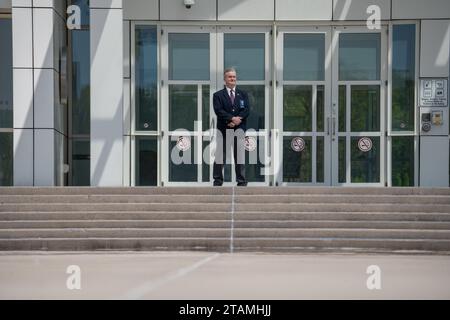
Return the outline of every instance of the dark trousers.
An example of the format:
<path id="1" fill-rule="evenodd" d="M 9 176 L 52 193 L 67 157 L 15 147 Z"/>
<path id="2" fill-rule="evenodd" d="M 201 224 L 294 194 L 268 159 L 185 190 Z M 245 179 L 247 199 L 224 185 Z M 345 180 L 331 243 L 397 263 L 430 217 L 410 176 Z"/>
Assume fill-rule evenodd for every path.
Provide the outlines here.
<path id="1" fill-rule="evenodd" d="M 221 186 L 224 180 L 223 173 L 223 168 L 224 164 L 231 163 L 230 159 L 231 159 L 230 153 L 231 145 L 233 145 L 233 152 L 235 167 L 236 179 L 238 186 L 246 186 L 247 182 L 245 176 L 245 148 L 244 150 L 245 135 L 239 136 L 232 136 L 226 139 L 226 130 L 219 130 L 222 137 L 218 134 L 217 142 L 217 146 L 213 170 L 214 186 Z"/>

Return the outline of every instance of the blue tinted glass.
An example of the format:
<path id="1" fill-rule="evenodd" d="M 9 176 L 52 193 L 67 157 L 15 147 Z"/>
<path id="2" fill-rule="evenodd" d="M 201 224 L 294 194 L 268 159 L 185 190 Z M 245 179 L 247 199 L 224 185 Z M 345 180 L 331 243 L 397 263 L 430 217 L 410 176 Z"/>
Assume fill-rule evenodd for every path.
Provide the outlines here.
<path id="1" fill-rule="evenodd" d="M 13 107 L 12 84 L 12 34 L 11 19 L 0 19 L 0 128 L 13 128 Z"/>
<path id="2" fill-rule="evenodd" d="M 90 17 L 89 4 L 89 0 L 72 0 L 71 3 L 71 5 L 76 5 L 80 7 L 81 13 L 81 24 L 84 26 L 88 26 L 90 23 Z"/>
<path id="3" fill-rule="evenodd" d="M 173 34 L 169 34 L 169 80 L 210 80 L 210 53 L 209 49 L 210 45 L 210 38 L 209 34 L 171 33 Z"/>
<path id="4" fill-rule="evenodd" d="M 90 134 L 90 32 L 87 30 L 77 30 L 72 32 L 72 101 L 72 134 Z"/>
<path id="5" fill-rule="evenodd" d="M 323 81 L 325 72 L 325 34 L 285 34 L 284 39 L 284 80 L 313 81 Z"/>
<path id="6" fill-rule="evenodd" d="M 224 69 L 231 67 L 236 68 L 238 79 L 246 81 L 257 80 L 265 80 L 265 34 L 224 34 L 224 45 L 225 49 L 224 56 Z"/>
<path id="7" fill-rule="evenodd" d="M 416 58 L 415 54 L 416 48 L 415 40 L 416 34 L 415 25 L 394 25 L 393 30 L 393 49 L 392 78 L 393 82 L 392 87 L 392 129 L 398 131 L 414 131 L 415 125 L 414 117 L 415 95 L 415 64 Z"/>
<path id="8" fill-rule="evenodd" d="M 379 33 L 341 33 L 339 40 L 339 80 L 380 80 L 380 64 L 381 38 Z"/>
<path id="9" fill-rule="evenodd" d="M 13 133 L 0 133 L 0 186 L 12 186 L 13 182 Z"/>
<path id="10" fill-rule="evenodd" d="M 157 34 L 156 27 L 152 26 L 136 26 L 136 55 L 135 70 L 136 110 L 136 130 L 150 131 L 154 131 L 158 130 L 157 121 Z"/>

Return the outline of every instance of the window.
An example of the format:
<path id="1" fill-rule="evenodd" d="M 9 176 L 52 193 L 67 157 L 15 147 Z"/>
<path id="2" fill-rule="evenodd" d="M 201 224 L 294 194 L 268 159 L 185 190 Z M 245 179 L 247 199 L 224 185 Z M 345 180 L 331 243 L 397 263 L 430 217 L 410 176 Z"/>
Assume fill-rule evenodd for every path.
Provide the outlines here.
<path id="1" fill-rule="evenodd" d="M 11 19 L 0 17 L 0 186 L 13 186 L 13 90 L 12 86 L 13 82 L 12 73 L 12 28 Z"/>

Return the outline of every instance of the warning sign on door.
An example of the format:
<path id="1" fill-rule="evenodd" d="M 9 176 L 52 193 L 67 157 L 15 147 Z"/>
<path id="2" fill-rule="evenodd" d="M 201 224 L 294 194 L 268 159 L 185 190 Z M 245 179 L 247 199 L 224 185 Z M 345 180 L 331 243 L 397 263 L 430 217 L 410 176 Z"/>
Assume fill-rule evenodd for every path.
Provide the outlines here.
<path id="1" fill-rule="evenodd" d="M 447 107 L 448 103 L 448 97 L 447 93 L 448 85 L 447 79 L 433 79 L 429 78 L 425 79 L 420 79 L 420 107 Z"/>

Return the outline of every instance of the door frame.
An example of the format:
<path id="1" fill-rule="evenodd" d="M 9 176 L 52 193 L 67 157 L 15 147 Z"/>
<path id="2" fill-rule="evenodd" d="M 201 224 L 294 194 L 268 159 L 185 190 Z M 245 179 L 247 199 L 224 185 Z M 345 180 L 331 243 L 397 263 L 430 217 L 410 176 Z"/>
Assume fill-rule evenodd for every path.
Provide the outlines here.
<path id="1" fill-rule="evenodd" d="M 386 144 L 387 106 L 388 92 L 387 88 L 388 72 L 388 24 L 383 24 L 380 30 L 370 30 L 365 26 L 354 24 L 346 25 L 310 26 L 279 26 L 276 39 L 277 64 L 276 78 L 278 79 L 276 91 L 274 120 L 275 134 L 273 139 L 274 143 L 273 151 L 274 167 L 276 171 L 274 178 L 276 185 L 283 186 L 356 186 L 360 187 L 371 186 L 385 186 L 386 180 L 387 159 Z M 338 183 L 338 166 L 339 162 L 338 151 L 338 105 L 339 83 L 338 79 L 339 71 L 339 37 L 340 33 L 380 33 L 381 37 L 380 58 L 380 81 L 354 82 L 358 84 L 375 83 L 380 84 L 380 132 L 376 134 L 372 133 L 362 133 L 361 136 L 380 136 L 380 183 Z M 325 81 L 295 81 L 296 84 L 315 85 L 325 82 L 324 113 L 324 128 L 326 132 L 324 137 L 324 183 L 316 183 L 316 151 L 314 139 L 312 149 L 312 183 L 297 183 L 283 182 L 283 139 L 284 135 L 283 128 L 283 78 L 284 40 L 282 36 L 286 33 L 302 33 L 306 34 L 317 33 L 325 33 Z M 347 176 L 351 173 L 350 162 L 350 148 L 346 155 Z M 313 96 L 313 117 L 315 114 L 315 106 L 316 102 Z M 313 138 L 317 134 L 313 120 Z M 347 114 L 347 126 L 350 119 Z M 350 132 L 345 134 L 350 136 Z"/>
<path id="2" fill-rule="evenodd" d="M 274 125 L 275 127 L 273 155 L 275 172 L 274 178 L 276 186 L 327 186 L 331 184 L 331 167 L 330 162 L 326 160 L 332 158 L 329 128 L 330 109 L 332 92 L 332 67 L 331 63 L 332 59 L 331 47 L 332 31 L 331 26 L 278 26 L 276 46 L 277 56 L 277 63 L 278 67 L 276 72 L 277 82 L 274 118 Z M 284 81 L 284 34 L 325 34 L 324 71 L 324 80 L 318 81 Z M 283 128 L 283 112 L 284 106 L 283 87 L 285 83 L 299 85 L 309 85 L 313 86 L 312 109 L 312 132 L 285 134 Z M 306 183 L 283 182 L 283 145 L 285 136 L 312 136 L 312 182 Z M 317 127 L 316 114 L 317 108 L 316 89 L 318 85 L 324 85 L 324 133 L 317 135 Z M 317 165 L 316 160 L 317 156 L 316 139 L 319 135 L 324 137 L 324 183 L 316 183 L 317 178 Z"/>
<path id="3" fill-rule="evenodd" d="M 387 110 L 388 86 L 388 25 L 382 25 L 380 29 L 371 30 L 364 26 L 333 26 L 333 36 L 332 45 L 333 49 L 332 56 L 333 77 L 332 82 L 332 101 L 333 131 L 335 132 L 332 144 L 332 154 L 335 155 L 332 159 L 332 186 L 339 186 L 370 187 L 384 187 L 386 183 L 387 155 L 386 150 Z M 380 80 L 368 81 L 339 81 L 339 35 L 343 33 L 380 33 Z M 373 132 L 364 132 L 356 134 L 352 134 L 351 129 L 351 95 L 350 88 L 347 88 L 346 111 L 346 133 L 340 135 L 338 131 L 339 107 L 339 87 L 343 82 L 352 85 L 380 85 L 380 129 L 379 133 Z M 350 143 L 351 137 L 380 137 L 380 182 L 376 183 L 351 183 L 351 153 Z M 339 136 L 346 136 L 346 151 L 346 180 L 350 182 L 339 183 L 339 163 L 338 148 Z"/>

